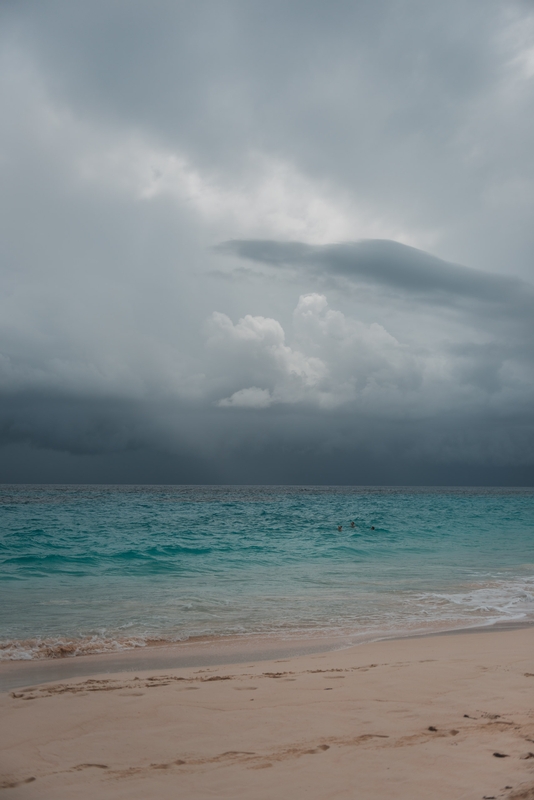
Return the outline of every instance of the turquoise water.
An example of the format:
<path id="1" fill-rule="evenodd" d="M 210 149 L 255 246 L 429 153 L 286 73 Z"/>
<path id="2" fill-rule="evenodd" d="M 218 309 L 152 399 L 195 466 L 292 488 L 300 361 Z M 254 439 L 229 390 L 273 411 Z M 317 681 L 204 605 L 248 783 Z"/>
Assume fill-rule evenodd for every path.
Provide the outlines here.
<path id="1" fill-rule="evenodd" d="M 208 487 L 0 486 L 0 658 L 28 658 L 116 650 L 159 641 L 176 641 L 201 636 L 342 636 L 346 642 L 379 636 L 534 618 L 534 489 L 403 489 L 335 487 Z"/>

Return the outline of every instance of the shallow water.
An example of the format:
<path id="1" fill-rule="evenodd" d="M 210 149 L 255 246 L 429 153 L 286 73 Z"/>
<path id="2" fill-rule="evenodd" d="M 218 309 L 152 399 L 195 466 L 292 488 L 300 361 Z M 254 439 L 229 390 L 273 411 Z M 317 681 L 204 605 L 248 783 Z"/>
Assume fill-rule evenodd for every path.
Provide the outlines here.
<path id="1" fill-rule="evenodd" d="M 4 486 L 0 488 L 0 659 L 29 658 L 113 651 L 157 641 L 178 641 L 193 637 L 261 634 L 274 637 L 343 636 L 346 641 L 507 621 L 534 620 L 534 489 L 404 489 L 336 487 L 212 487 Z"/>

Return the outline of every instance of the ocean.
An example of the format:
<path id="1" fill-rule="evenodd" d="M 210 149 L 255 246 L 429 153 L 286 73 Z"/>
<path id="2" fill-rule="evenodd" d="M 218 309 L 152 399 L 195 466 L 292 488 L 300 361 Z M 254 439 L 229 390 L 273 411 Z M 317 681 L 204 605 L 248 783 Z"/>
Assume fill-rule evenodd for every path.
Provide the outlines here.
<path id="1" fill-rule="evenodd" d="M 331 487 L 141 486 L 42 486 L 0 485 L 0 659 L 33 659 L 115 651 L 161 643 L 213 637 L 337 638 L 347 644 L 371 639 L 508 622 L 534 621 L 534 489 Z"/>

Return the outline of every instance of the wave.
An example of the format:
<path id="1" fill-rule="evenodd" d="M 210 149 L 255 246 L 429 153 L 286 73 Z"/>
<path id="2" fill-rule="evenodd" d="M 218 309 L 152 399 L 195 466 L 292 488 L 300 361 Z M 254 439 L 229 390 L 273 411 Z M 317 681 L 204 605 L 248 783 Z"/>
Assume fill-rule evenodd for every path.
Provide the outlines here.
<path id="1" fill-rule="evenodd" d="M 35 638 L 23 640 L 5 640 L 0 643 L 0 661 L 35 660 L 69 658 L 80 656 L 120 652 L 133 649 L 175 643 L 180 640 L 176 639 L 135 637 L 109 637 L 93 635 L 79 638 L 59 637 Z"/>
<path id="2" fill-rule="evenodd" d="M 43 635 L 24 638 L 6 638 L 0 640 L 0 661 L 53 659 L 119 652 L 126 650 L 202 640 L 220 641 L 229 637 L 330 638 L 344 639 L 348 644 L 366 640 L 513 623 L 530 623 L 534 621 L 534 576 L 509 580 L 489 580 L 450 587 L 449 591 L 406 591 L 354 593 L 349 587 L 338 589 L 332 596 L 326 589 L 292 596 L 232 596 L 230 603 L 220 602 L 220 598 L 165 608 L 159 603 L 150 608 L 146 605 L 140 619 L 137 614 L 138 609 L 130 604 L 126 620 L 119 626 L 106 615 L 108 611 L 106 603 L 94 614 L 100 618 L 92 629 L 99 632 L 86 635 L 52 635 L 41 629 Z M 67 604 L 69 622 L 78 609 L 70 608 L 68 599 L 54 600 L 54 604 Z"/>
<path id="3" fill-rule="evenodd" d="M 534 616 L 534 577 L 512 581 L 496 581 L 482 585 L 475 586 L 463 591 L 451 592 L 433 592 L 420 596 L 429 612 L 444 618 L 448 615 L 456 617 L 460 614 L 466 618 L 482 618 L 489 624 L 498 622 L 527 620 Z"/>

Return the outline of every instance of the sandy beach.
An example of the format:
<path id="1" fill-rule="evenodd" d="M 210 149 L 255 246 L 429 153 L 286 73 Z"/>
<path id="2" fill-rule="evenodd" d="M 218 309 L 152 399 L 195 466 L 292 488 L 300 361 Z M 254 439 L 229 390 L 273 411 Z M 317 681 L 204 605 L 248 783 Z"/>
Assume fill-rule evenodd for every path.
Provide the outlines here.
<path id="1" fill-rule="evenodd" d="M 262 800 L 305 797 L 309 800 L 332 798 L 409 799 L 534 798 L 534 627 L 517 630 L 483 631 L 370 643 L 341 651 L 232 665 L 100 674 L 18 689 L 0 694 L 1 736 L 1 787 L 12 800 L 69 800 L 89 798 L 162 798 L 242 798 Z"/>

